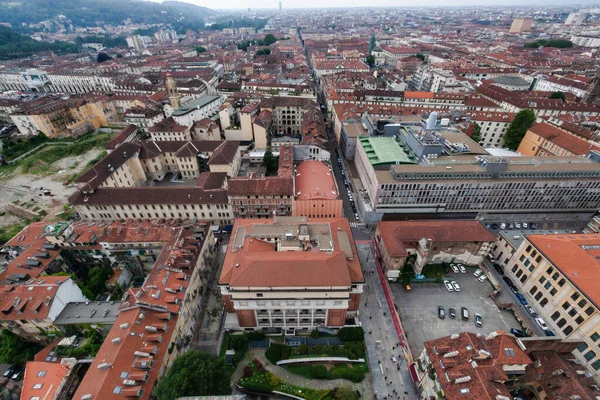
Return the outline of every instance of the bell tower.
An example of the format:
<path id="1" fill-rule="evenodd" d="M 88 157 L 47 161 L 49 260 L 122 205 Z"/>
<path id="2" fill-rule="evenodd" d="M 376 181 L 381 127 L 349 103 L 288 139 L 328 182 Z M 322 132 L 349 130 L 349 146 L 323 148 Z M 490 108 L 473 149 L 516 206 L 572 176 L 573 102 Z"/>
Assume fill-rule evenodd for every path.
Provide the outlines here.
<path id="1" fill-rule="evenodd" d="M 175 80 L 169 71 L 166 75 L 166 86 L 169 100 L 171 107 L 175 110 L 179 109 L 181 105 L 181 98 L 178 92 Z"/>

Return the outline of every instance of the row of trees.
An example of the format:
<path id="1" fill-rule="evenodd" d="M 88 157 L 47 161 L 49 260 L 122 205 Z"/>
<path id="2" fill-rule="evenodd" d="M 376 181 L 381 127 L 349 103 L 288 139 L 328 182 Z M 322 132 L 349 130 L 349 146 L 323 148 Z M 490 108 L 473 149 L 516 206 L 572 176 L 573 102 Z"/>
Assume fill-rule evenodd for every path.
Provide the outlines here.
<path id="1" fill-rule="evenodd" d="M 504 142 L 507 147 L 513 150 L 517 150 L 527 130 L 532 126 L 536 119 L 535 113 L 529 109 L 525 109 L 516 114 L 514 120 L 510 123 L 504 136 Z M 478 144 L 482 138 L 481 126 L 474 122 L 473 132 L 472 130 L 470 138 Z M 564 93 L 560 92 L 554 92 L 559 94 L 554 94 L 549 97 L 554 99 L 561 98 L 564 100 Z"/>
<path id="2" fill-rule="evenodd" d="M 532 42 L 528 42 L 524 44 L 525 49 L 526 48 L 552 47 L 555 48 L 572 48 L 573 44 L 570 40 L 564 39 L 541 39 Z"/>
<path id="3" fill-rule="evenodd" d="M 20 34 L 4 26 L 0 26 L 0 60 L 7 60 L 17 58 L 30 56 L 35 53 L 47 51 L 53 51 L 58 54 L 75 53 L 79 51 L 79 46 L 73 43 L 61 41 L 49 42 L 35 40 L 28 36 Z"/>
<path id="4" fill-rule="evenodd" d="M 277 41 L 277 38 L 272 34 L 268 34 L 266 35 L 265 35 L 264 39 L 252 40 L 246 40 L 241 42 L 237 44 L 238 49 L 245 51 L 247 51 L 248 47 L 252 45 L 263 46 L 269 46 Z"/>

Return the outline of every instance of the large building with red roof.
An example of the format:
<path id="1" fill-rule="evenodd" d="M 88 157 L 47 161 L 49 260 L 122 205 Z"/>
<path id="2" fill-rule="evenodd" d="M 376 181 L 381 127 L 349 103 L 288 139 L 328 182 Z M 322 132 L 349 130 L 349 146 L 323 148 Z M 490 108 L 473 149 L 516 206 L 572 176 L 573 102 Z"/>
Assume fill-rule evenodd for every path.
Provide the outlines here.
<path id="1" fill-rule="evenodd" d="M 364 280 L 357 252 L 348 221 L 342 218 L 314 219 L 303 217 L 277 217 L 271 220 L 241 219 L 236 220 L 220 277 L 219 284 L 228 315 L 225 324 L 226 329 L 259 329 L 275 332 L 286 330 L 311 330 L 319 326 L 338 327 L 355 323 L 351 320 L 356 316 L 363 287 Z"/>
<path id="2" fill-rule="evenodd" d="M 298 165 L 296 168 L 294 179 L 295 191 L 295 197 L 293 211 L 293 216 L 304 216 L 312 218 L 341 218 L 343 206 L 331 167 L 320 161 L 314 160 L 307 160 Z"/>

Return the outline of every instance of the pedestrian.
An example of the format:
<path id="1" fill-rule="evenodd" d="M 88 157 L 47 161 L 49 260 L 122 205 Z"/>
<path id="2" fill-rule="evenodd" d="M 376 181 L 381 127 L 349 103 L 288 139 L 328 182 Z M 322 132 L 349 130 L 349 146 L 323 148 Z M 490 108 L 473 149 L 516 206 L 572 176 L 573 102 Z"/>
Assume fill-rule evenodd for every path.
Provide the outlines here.
<path id="1" fill-rule="evenodd" d="M 393 346 L 392 349 L 395 350 L 395 346 Z"/>
<path id="2" fill-rule="evenodd" d="M 369 316 L 370 321 L 372 318 L 372 316 Z"/>

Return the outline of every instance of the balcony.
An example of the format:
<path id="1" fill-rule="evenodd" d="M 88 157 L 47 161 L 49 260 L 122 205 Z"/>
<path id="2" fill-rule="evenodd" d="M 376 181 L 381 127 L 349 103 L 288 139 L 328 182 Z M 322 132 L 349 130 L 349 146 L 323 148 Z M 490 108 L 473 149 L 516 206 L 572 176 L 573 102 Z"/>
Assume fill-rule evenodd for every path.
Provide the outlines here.
<path id="1" fill-rule="evenodd" d="M 276 312 L 272 312 L 271 316 L 274 317 L 278 317 L 282 318 L 283 317 L 283 313 L 280 311 L 274 311 Z"/>
<path id="2" fill-rule="evenodd" d="M 264 311 L 260 311 L 262 312 L 257 312 L 257 316 L 260 317 L 268 317 L 269 315 L 269 313 Z"/>

